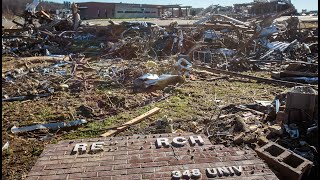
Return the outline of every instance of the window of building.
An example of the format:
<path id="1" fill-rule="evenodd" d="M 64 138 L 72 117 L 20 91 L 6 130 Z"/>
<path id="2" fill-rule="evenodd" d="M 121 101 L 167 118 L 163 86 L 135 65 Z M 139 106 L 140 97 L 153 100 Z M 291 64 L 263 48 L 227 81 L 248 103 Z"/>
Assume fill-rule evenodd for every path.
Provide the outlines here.
<path id="1" fill-rule="evenodd" d="M 117 11 L 117 13 L 123 13 L 123 11 Z"/>
<path id="2" fill-rule="evenodd" d="M 142 13 L 144 12 L 138 11 L 126 11 L 123 13 Z"/>

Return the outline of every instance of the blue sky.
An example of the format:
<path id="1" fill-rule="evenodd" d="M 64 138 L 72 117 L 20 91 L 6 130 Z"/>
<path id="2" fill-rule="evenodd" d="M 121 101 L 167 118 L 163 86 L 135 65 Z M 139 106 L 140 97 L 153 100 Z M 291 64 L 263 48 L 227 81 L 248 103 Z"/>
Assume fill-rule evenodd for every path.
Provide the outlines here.
<path id="1" fill-rule="evenodd" d="M 68 1 L 75 2 L 91 2 L 89 1 L 98 2 L 115 2 L 143 4 L 158 4 L 162 5 L 169 4 L 176 4 L 189 5 L 196 8 L 199 7 L 207 7 L 210 5 L 215 4 L 219 4 L 223 6 L 230 5 L 232 5 L 236 3 L 246 3 L 254 1 L 252 0 L 201 0 L 151 0 L 101 0 L 70 0 Z M 302 9 L 313 10 L 318 10 L 318 0 L 291 0 L 291 1 L 300 13 Z M 65 0 L 52 0 L 50 1 L 60 2 L 67 1 Z"/>

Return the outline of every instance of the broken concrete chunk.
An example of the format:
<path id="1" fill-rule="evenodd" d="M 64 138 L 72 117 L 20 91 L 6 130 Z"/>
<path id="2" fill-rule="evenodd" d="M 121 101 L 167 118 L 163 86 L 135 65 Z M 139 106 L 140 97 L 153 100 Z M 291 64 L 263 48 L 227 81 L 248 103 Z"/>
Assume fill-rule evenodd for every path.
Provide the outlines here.
<path id="1" fill-rule="evenodd" d="M 280 135 L 283 134 L 283 131 L 281 126 L 277 125 L 272 125 L 268 127 L 270 128 L 269 129 L 272 133 Z"/>
<path id="2" fill-rule="evenodd" d="M 258 126 L 256 125 L 252 125 L 250 126 L 249 127 L 250 131 L 253 132 L 257 130 Z"/>
<path id="3" fill-rule="evenodd" d="M 233 141 L 234 141 L 235 144 L 241 144 L 243 141 L 243 139 L 245 135 L 242 131 L 239 135 L 235 136 Z"/>
<path id="4" fill-rule="evenodd" d="M 247 124 L 245 122 L 243 118 L 239 116 L 236 116 L 235 120 L 236 124 L 236 129 L 240 131 L 247 132 L 249 132 L 250 131 Z"/>
<path id="5" fill-rule="evenodd" d="M 261 136 L 258 138 L 258 142 L 262 144 L 263 145 L 267 144 L 269 141 L 265 136 Z"/>
<path id="6" fill-rule="evenodd" d="M 276 116 L 276 120 L 277 124 L 281 125 L 288 122 L 288 114 L 283 111 L 279 111 Z"/>

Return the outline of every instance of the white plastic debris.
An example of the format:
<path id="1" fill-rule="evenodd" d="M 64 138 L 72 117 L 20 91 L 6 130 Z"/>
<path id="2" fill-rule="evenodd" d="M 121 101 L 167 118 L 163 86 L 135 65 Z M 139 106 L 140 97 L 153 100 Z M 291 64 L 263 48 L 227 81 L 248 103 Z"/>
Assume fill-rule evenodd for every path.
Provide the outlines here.
<path id="1" fill-rule="evenodd" d="M 9 146 L 9 142 L 6 142 L 2 148 L 2 151 L 7 150 Z"/>
<path id="2" fill-rule="evenodd" d="M 31 3 L 27 3 L 26 8 L 25 10 L 32 13 L 33 15 L 35 12 L 36 7 L 39 5 L 39 0 L 33 0 L 33 2 Z"/>

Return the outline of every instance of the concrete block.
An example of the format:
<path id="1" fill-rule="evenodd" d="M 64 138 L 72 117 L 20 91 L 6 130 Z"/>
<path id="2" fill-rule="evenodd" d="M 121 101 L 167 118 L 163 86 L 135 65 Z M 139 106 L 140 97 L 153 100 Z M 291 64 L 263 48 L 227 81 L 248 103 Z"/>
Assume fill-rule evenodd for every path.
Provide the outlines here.
<path id="1" fill-rule="evenodd" d="M 281 172 L 280 175 L 291 180 L 300 180 L 304 173 L 308 173 L 310 170 L 313 164 L 312 162 L 295 153 L 292 152 L 283 147 L 278 144 L 271 142 L 269 142 L 269 143 L 255 150 L 260 158 L 266 161 L 266 162 L 269 166 L 270 167 L 279 172 Z"/>
<path id="2" fill-rule="evenodd" d="M 303 87 L 297 86 L 299 87 L 295 87 L 292 89 L 287 93 L 286 104 L 286 108 L 289 109 L 297 109 L 310 110 L 314 110 L 316 105 L 316 100 L 318 95 L 316 91 L 309 87 Z"/>

